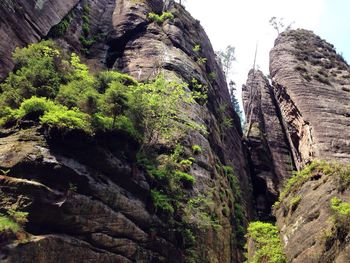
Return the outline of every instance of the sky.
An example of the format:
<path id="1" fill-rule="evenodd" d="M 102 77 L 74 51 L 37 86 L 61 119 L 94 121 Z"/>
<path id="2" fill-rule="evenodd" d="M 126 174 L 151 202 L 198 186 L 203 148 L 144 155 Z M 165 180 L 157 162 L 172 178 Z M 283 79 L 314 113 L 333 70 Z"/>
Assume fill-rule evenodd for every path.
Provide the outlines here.
<path id="1" fill-rule="evenodd" d="M 292 28 L 303 28 L 311 30 L 335 46 L 338 53 L 342 53 L 345 59 L 350 63 L 350 0 L 245 0 L 185 0 L 184 6 L 194 17 L 199 20 L 207 33 L 215 50 L 224 50 L 226 46 L 231 45 L 235 47 L 236 61 L 233 65 L 233 69 L 229 78 L 235 81 L 237 85 L 238 91 L 237 97 L 241 97 L 240 89 L 242 84 L 246 82 L 248 71 L 253 67 L 255 50 L 257 44 L 257 65 L 264 73 L 268 74 L 269 52 L 273 45 L 274 41 L 277 36 L 277 31 L 269 25 L 270 18 L 274 16 L 279 18 L 283 18 L 286 25 L 294 22 Z"/>

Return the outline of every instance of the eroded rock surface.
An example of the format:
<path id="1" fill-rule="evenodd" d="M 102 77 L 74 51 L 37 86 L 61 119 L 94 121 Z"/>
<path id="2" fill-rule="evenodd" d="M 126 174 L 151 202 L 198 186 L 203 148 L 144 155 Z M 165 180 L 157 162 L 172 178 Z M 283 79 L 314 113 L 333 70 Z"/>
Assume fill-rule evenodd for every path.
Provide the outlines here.
<path id="1" fill-rule="evenodd" d="M 270 70 L 277 99 L 288 131 L 287 135 L 289 139 L 296 164 L 298 168 L 314 159 L 335 160 L 342 162 L 350 162 L 350 135 L 348 131 L 350 126 L 350 80 L 349 67 L 341 56 L 336 53 L 333 46 L 311 32 L 304 30 L 292 30 L 283 33 L 276 39 L 275 45 L 270 54 Z"/>
<path id="2" fill-rule="evenodd" d="M 293 169 L 293 162 L 290 153 L 289 144 L 286 137 L 282 119 L 274 95 L 273 89 L 268 80 L 260 70 L 251 70 L 249 73 L 247 83 L 243 86 L 242 91 L 244 106 L 246 117 L 246 138 L 251 160 L 250 169 L 251 169 L 257 212 L 260 219 L 267 219 L 271 213 L 271 207 L 276 200 L 284 181 L 290 177 Z"/>
<path id="3" fill-rule="evenodd" d="M 168 221 L 157 216 L 150 197 L 150 181 L 135 165 L 136 146 L 127 138 L 104 135 L 94 139 L 71 135 L 49 134 L 42 128 L 29 127 L 2 133 L 0 140 L 2 145 L 0 163 L 0 169 L 10 169 L 8 176 L 1 178 L 2 190 L 8 198 L 1 203 L 5 209 L 19 203 L 19 208 L 29 212 L 28 221 L 25 229 L 30 235 L 27 243 L 18 245 L 8 244 L 2 252 L 3 262 L 15 262 L 24 257 L 28 258 L 28 262 L 123 262 L 185 262 L 185 257 L 180 245 L 184 242 L 168 226 Z M 246 155 L 241 139 L 240 122 L 231 105 L 224 75 L 217 61 L 209 40 L 200 24 L 182 7 L 172 1 L 141 1 L 127 0 L 121 1 L 100 0 L 96 1 L 80 1 L 66 10 L 62 16 L 69 12 L 72 19 L 64 35 L 54 38 L 66 48 L 85 55 L 85 60 L 93 71 L 103 68 L 113 68 L 130 74 L 138 80 L 146 81 L 163 72 L 167 79 L 189 82 L 189 89 L 195 89 L 193 79 L 208 89 L 208 102 L 196 101 L 187 112 L 189 117 L 206 127 L 208 134 L 196 132 L 189 135 L 184 141 L 185 151 L 190 152 L 193 145 L 199 145 L 203 151 L 196 156 L 190 172 L 197 181 L 189 193 L 191 197 L 211 200 L 205 215 L 209 215 L 209 225 L 196 212 L 189 218 L 196 240 L 193 250 L 199 262 L 243 262 L 242 228 L 253 212 Z M 230 184 L 230 179 L 223 171 L 223 166 L 232 166 L 242 189 L 243 198 L 240 202 Z M 90 18 L 90 37 L 97 36 L 88 50 L 81 41 L 84 14 Z M 147 19 L 150 12 L 161 14 L 162 10 L 171 12 L 175 17 L 159 23 Z M 233 120 L 233 127 L 224 127 L 222 123 L 225 115 Z M 51 30 L 49 25 L 41 37 L 26 40 L 23 44 L 37 41 Z M 241 206 L 241 222 L 237 221 L 237 204 Z M 200 51 L 194 51 L 195 45 L 200 45 Z M 25 191 L 33 187 L 33 193 Z M 64 255 L 58 258 L 58 250 Z M 1 66 L 4 71 L 8 68 Z"/>

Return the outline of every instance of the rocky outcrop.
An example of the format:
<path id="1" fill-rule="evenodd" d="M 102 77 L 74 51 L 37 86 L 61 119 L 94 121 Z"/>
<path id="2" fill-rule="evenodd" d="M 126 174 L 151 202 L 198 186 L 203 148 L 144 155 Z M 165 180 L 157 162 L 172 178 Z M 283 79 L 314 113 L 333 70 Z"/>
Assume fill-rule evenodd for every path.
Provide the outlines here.
<path id="1" fill-rule="evenodd" d="M 300 180 L 295 185 L 284 197 L 276 207 L 275 213 L 283 242 L 286 255 L 290 262 L 297 263 L 308 262 L 312 263 L 321 262 L 329 263 L 334 262 L 341 263 L 350 261 L 349 226 L 348 215 L 343 215 L 331 204 L 336 200 L 343 202 L 349 203 L 349 191 L 347 178 L 350 176 L 350 167 L 343 169 L 343 165 L 326 165 L 324 169 L 314 168 L 312 171 L 308 170 L 308 179 L 301 183 Z"/>
<path id="2" fill-rule="evenodd" d="M 1 204 L 2 209 L 11 209 L 15 206 L 29 213 L 25 229 L 29 236 L 24 244 L 8 244 L 2 248 L 2 262 L 16 262 L 21 258 L 26 258 L 30 262 L 116 262 L 184 262 L 183 241 L 169 225 L 172 220 L 158 216 L 151 202 L 149 177 L 134 163 L 138 144 L 120 134 L 102 134 L 93 139 L 75 132 L 63 133 L 48 130 L 28 124 L 10 131 L 2 131 L 0 138 L 1 148 L 0 168 L 9 173 L 0 177 L 3 197 Z M 199 100 L 191 106 L 187 113 L 192 119 L 206 127 L 208 134 L 192 133 L 184 139 L 185 151 L 190 152 L 193 145 L 199 145 L 203 151 L 196 156 L 190 172 L 196 179 L 193 189 L 188 192 L 191 197 L 207 200 L 209 204 L 204 214 L 214 224 L 203 227 L 202 217 L 194 213 L 189 219 L 196 241 L 192 252 L 198 262 L 243 262 L 242 229 L 253 212 L 246 155 L 241 139 L 240 122 L 231 105 L 225 79 L 209 40 L 200 24 L 181 6 L 171 1 L 136 1 L 132 0 L 116 1 L 99 0 L 95 1 L 80 1 L 63 12 L 61 18 L 69 11 L 69 23 L 63 35 L 51 28 L 59 19 L 51 25 L 38 37 L 13 45 L 17 46 L 44 38 L 47 33 L 64 47 L 84 54 L 92 70 L 103 68 L 113 68 L 130 74 L 140 81 L 146 81 L 163 72 L 167 79 L 187 82 L 189 90 L 204 87 L 208 95 L 207 103 Z M 242 190 L 242 198 L 238 201 L 235 188 L 230 187 L 230 179 L 225 172 L 228 166 L 233 167 Z M 163 10 L 173 13 L 174 18 L 158 23 L 147 18 L 150 12 L 161 14 Z M 224 117 L 232 118 L 232 126 L 222 126 Z M 83 27 L 89 21 L 89 33 L 84 32 Z M 93 43 L 87 46 L 82 36 L 87 40 L 93 39 Z M 4 73 L 9 67 L 1 66 Z M 200 44 L 200 50 L 193 49 Z M 8 12 L 7 16 L 17 16 Z M 9 24 L 10 31 L 14 24 Z"/>
<path id="3" fill-rule="evenodd" d="M 247 146 L 249 150 L 251 162 L 250 167 L 252 176 L 254 192 L 258 217 L 262 220 L 267 220 L 271 215 L 271 207 L 277 199 L 280 188 L 283 186 L 283 182 L 290 177 L 293 169 L 293 162 L 290 153 L 289 144 L 285 134 L 283 123 L 279 109 L 275 99 L 273 89 L 268 80 L 260 70 L 251 70 L 249 73 L 247 83 L 243 86 L 242 91 L 244 105 L 244 109 L 246 116 L 246 129 L 245 133 Z"/>
<path id="4" fill-rule="evenodd" d="M 287 132 L 296 165 L 299 168 L 314 159 L 335 160 L 343 162 L 350 162 L 350 134 L 346 132 L 350 125 L 350 101 L 349 90 L 350 80 L 349 67 L 341 56 L 337 54 L 331 45 L 309 31 L 303 30 L 293 30 L 282 33 L 276 40 L 275 45 L 270 54 L 270 71 L 276 96 L 287 128 Z"/>

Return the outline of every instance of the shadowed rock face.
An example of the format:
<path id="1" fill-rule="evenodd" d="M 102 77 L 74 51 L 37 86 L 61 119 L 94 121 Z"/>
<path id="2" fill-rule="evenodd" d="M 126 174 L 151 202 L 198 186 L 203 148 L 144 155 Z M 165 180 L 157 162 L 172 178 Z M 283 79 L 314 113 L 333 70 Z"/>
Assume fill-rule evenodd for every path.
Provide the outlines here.
<path id="1" fill-rule="evenodd" d="M 292 160 L 290 154 L 289 144 L 286 137 L 281 117 L 274 95 L 273 89 L 266 78 L 261 71 L 250 70 L 247 82 L 242 89 L 244 108 L 246 115 L 246 138 L 251 160 L 250 167 L 252 175 L 254 193 L 256 202 L 256 211 L 260 219 L 268 219 L 271 214 L 271 207 L 276 200 L 280 189 L 286 179 L 290 177 L 293 166 Z"/>
<path id="2" fill-rule="evenodd" d="M 183 242 L 168 226 L 169 219 L 160 218 L 156 213 L 150 197 L 151 180 L 135 165 L 135 157 L 138 147 L 131 139 L 122 135 L 104 134 L 92 140 L 74 132 L 62 135 L 58 132 L 50 133 L 41 128 L 30 126 L 2 132 L 0 140 L 1 147 L 0 169 L 10 169 L 9 177 L 0 177 L 4 199 L 0 203 L 3 209 L 18 203 L 19 208 L 29 212 L 26 230 L 30 235 L 27 243 L 20 245 L 7 245 L 1 250 L 2 262 L 17 262 L 26 257 L 29 262 L 184 262 Z M 209 134 L 191 133 L 184 141 L 185 151 L 190 152 L 192 145 L 201 145 L 202 153 L 198 154 L 190 172 L 197 180 L 189 196 L 210 198 L 212 203 L 205 212 L 215 218 L 220 227 L 202 227 L 203 223 L 195 215 L 189 219 L 197 242 L 194 249 L 198 262 L 243 262 L 243 249 L 237 245 L 237 224 L 234 193 L 230 186 L 229 178 L 223 174 L 221 166 L 226 165 L 233 166 L 242 188 L 244 217 L 250 217 L 252 213 L 252 202 L 246 155 L 241 139 L 240 122 L 231 105 L 225 79 L 208 38 L 198 21 L 194 20 L 184 8 L 171 1 L 163 1 L 100 0 L 96 1 L 80 1 L 66 10 L 62 15 L 72 12 L 72 19 L 65 35 L 55 39 L 64 47 L 79 53 L 83 47 L 79 39 L 82 33 L 83 6 L 89 4 L 90 29 L 92 33 L 101 35 L 89 49 L 85 61 L 94 72 L 102 68 L 113 68 L 130 74 L 141 82 L 162 73 L 169 79 L 190 83 L 193 78 L 208 88 L 208 104 L 194 103 L 187 113 L 189 117 L 206 126 Z M 151 12 L 159 13 L 164 9 L 174 14 L 174 20 L 167 20 L 163 23 L 152 22 L 146 16 Z M 224 115 L 233 119 L 233 127 L 222 127 Z M 52 25 L 39 37 L 25 40 L 22 44 L 37 41 L 49 31 Z M 201 46 L 201 51 L 192 51 L 196 44 Z M 1 66 L 1 70 L 8 71 L 8 67 Z M 23 45 L 13 41 L 13 46 Z M 15 24 L 8 24 L 11 31 Z M 16 14 L 6 13 L 12 17 Z M 63 1 L 67 6 L 69 1 Z"/>
<path id="3" fill-rule="evenodd" d="M 332 45 L 331 45 L 309 31 L 303 30 L 292 30 L 281 34 L 276 40 L 275 45 L 270 54 L 270 71 L 278 103 L 285 121 L 295 162 L 298 168 L 314 159 L 335 160 L 342 162 L 350 162 L 350 133 L 348 132 L 350 125 L 350 69 L 341 56 L 337 55 Z"/>

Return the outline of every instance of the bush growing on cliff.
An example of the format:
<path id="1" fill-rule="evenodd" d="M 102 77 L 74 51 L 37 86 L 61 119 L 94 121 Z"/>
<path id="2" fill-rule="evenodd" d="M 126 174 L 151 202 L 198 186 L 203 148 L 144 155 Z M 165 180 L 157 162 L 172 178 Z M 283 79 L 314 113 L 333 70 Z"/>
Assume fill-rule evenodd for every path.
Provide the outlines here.
<path id="1" fill-rule="evenodd" d="M 61 52 L 53 41 L 48 40 L 35 44 L 30 45 L 26 48 L 16 49 L 13 55 L 15 63 L 15 68 L 14 72 L 11 72 L 3 84 L 0 85 L 2 92 L 0 99 L 0 105 L 7 105 L 11 107 L 18 107 L 23 100 L 34 96 L 51 98 L 55 97 L 61 84 L 67 81 L 68 75 L 71 70 L 68 58 L 62 51 Z"/>
<path id="2" fill-rule="evenodd" d="M 279 236 L 279 232 L 276 226 L 269 223 L 266 223 L 258 221 L 257 222 L 253 222 L 249 224 L 247 231 L 247 236 L 246 234 L 247 239 L 251 239 L 254 243 L 256 250 L 254 254 L 249 263 L 261 263 L 265 262 L 274 263 L 287 263 L 286 258 L 283 252 L 282 244 Z"/>
<path id="3" fill-rule="evenodd" d="M 174 19 L 174 15 L 170 12 L 164 12 L 160 15 L 159 15 L 155 13 L 152 12 L 148 14 L 148 18 L 152 21 L 154 21 L 158 23 L 162 23 L 166 20 L 168 19 L 172 20 Z"/>
<path id="4" fill-rule="evenodd" d="M 147 83 L 139 83 L 128 75 L 113 71 L 101 72 L 94 76 L 90 74 L 87 66 L 80 62 L 79 56 L 63 52 L 59 46 L 52 41 L 48 40 L 15 51 L 14 58 L 16 64 L 15 69 L 0 87 L 1 91 L 0 100 L 0 125 L 13 125 L 17 120 L 29 117 L 42 123 L 52 126 L 81 129 L 91 134 L 98 130 L 123 130 L 144 144 L 149 146 L 164 140 L 174 141 L 190 131 L 196 130 L 206 134 L 206 129 L 192 120 L 185 112 L 197 97 L 197 91 L 189 91 L 187 83 L 168 82 L 164 76 L 159 76 L 154 80 Z"/>

